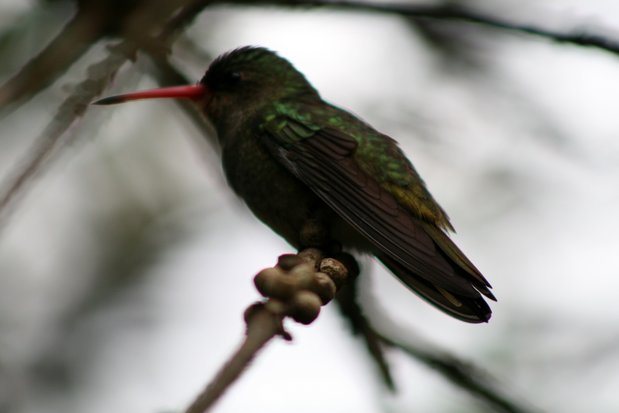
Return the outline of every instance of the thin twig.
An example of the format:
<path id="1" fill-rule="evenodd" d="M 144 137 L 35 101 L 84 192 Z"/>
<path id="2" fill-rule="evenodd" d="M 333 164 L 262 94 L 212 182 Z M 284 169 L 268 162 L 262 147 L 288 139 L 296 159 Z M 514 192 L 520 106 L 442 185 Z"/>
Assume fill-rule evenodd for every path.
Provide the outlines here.
<path id="1" fill-rule="evenodd" d="M 458 6 L 442 6 L 409 4 L 404 2 L 394 3 L 383 3 L 359 1 L 325 0 L 211 0 L 211 4 L 219 3 L 228 4 L 263 5 L 271 5 L 283 7 L 311 7 L 334 8 L 344 10 L 353 10 L 384 13 L 389 14 L 396 14 L 414 19 L 435 20 L 454 22 L 472 23 L 501 30 L 516 32 L 548 39 L 556 42 L 596 48 L 610 52 L 614 54 L 619 54 L 619 42 L 601 34 L 581 31 L 564 33 L 546 29 L 532 25 L 515 23 Z"/>
<path id="2" fill-rule="evenodd" d="M 452 21 L 476 24 L 497 29 L 522 33 L 548 39 L 557 42 L 601 49 L 619 55 L 619 42 L 601 34 L 581 31 L 565 33 L 554 31 L 531 25 L 515 23 L 458 6 L 413 5 L 404 3 L 374 3 L 370 2 L 314 0 L 195 0 L 179 14 L 181 19 L 186 15 L 191 16 L 190 21 L 206 6 L 215 4 L 258 5 L 273 5 L 283 7 L 323 7 L 376 12 L 402 15 L 414 19 Z M 38 55 L 31 60 L 20 72 L 0 87 L 0 107 L 8 103 L 27 98 L 37 92 L 57 78 L 65 69 L 87 50 L 89 46 L 108 32 L 110 23 L 107 19 L 112 19 L 116 22 L 124 17 L 108 13 L 87 13 L 92 10 L 78 12 L 56 39 Z M 107 18 L 101 19 L 101 14 Z"/>
<path id="3" fill-rule="evenodd" d="M 78 11 L 74 17 L 69 21 L 61 31 L 45 48 L 22 67 L 20 71 L 0 86 L 0 107 L 5 108 L 12 103 L 13 110 L 19 103 L 23 103 L 57 79 L 95 43 L 104 35 L 103 28 L 105 23 L 100 16 L 89 13 Z"/>
<path id="4" fill-rule="evenodd" d="M 23 194 L 26 187 L 40 172 L 56 147 L 62 142 L 61 138 L 75 121 L 84 115 L 92 99 L 102 93 L 110 78 L 114 76 L 131 53 L 135 53 L 135 49 L 127 46 L 127 44 L 122 44 L 110 48 L 110 54 L 100 61 L 90 66 L 88 70 L 88 78 L 78 84 L 75 88 L 76 92 L 71 95 L 58 107 L 57 114 L 51 121 L 22 161 L 13 173 L 13 178 L 3 184 L 0 194 L 0 228 L 5 224 L 11 206 L 19 196 Z"/>
<path id="5" fill-rule="evenodd" d="M 422 363 L 436 371 L 457 386 L 464 389 L 492 407 L 492 411 L 508 413 L 526 413 L 537 412 L 538 410 L 499 389 L 496 384 L 500 381 L 485 370 L 468 361 L 463 360 L 436 345 L 427 343 L 423 340 L 418 338 L 414 340 L 398 341 L 390 337 L 377 333 L 382 341 L 387 345 L 400 349 Z"/>
<path id="6" fill-rule="evenodd" d="M 7 180 L 0 188 L 0 229 L 6 224 L 11 208 L 19 197 L 24 194 L 26 188 L 38 175 L 49 160 L 54 150 L 61 146 L 63 135 L 79 118 L 83 116 L 92 101 L 101 94 L 109 82 L 127 59 L 134 57 L 138 50 L 142 47 L 152 48 L 154 44 L 165 45 L 176 35 L 178 30 L 185 27 L 204 6 L 201 1 L 191 0 L 176 0 L 180 8 L 178 13 L 163 21 L 151 21 L 153 28 L 146 33 L 159 32 L 156 40 L 148 37 L 123 41 L 119 44 L 110 48 L 110 54 L 97 63 L 91 65 L 87 71 L 87 78 L 75 86 L 75 92 L 71 95 L 58 107 L 57 114 L 50 122 L 28 152 L 25 159 L 20 162 Z M 140 43 L 143 39 L 144 45 Z"/>
<path id="7" fill-rule="evenodd" d="M 385 348 L 380 337 L 365 314 L 358 301 L 358 293 L 357 295 L 358 283 L 356 279 L 341 288 L 336 297 L 336 302 L 340 311 L 342 316 L 348 321 L 352 329 L 352 333 L 360 338 L 364 342 L 367 353 L 374 362 L 379 371 L 383 382 L 389 390 L 396 392 L 396 385 L 389 365 L 385 355 Z"/>
<path id="8" fill-rule="evenodd" d="M 56 80 L 97 42 L 109 35 L 118 35 L 139 44 L 148 41 L 158 44 L 163 40 L 171 39 L 178 31 L 186 26 L 207 4 L 202 0 L 161 0 L 157 2 L 137 0 L 122 3 L 101 1 L 95 2 L 78 2 L 77 12 L 50 43 L 23 66 L 19 71 L 0 86 L 0 107 L 14 109 L 38 93 Z"/>

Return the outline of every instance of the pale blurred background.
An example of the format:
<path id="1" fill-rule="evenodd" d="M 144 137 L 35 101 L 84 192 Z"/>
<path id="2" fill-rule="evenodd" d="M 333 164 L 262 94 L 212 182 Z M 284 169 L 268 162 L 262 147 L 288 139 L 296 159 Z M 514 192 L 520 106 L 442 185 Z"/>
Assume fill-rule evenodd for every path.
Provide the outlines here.
<path id="1" fill-rule="evenodd" d="M 469 325 L 453 320 L 418 299 L 375 262 L 365 258 L 361 298 L 368 315 L 384 334 L 405 341 L 421 337 L 490 372 L 497 387 L 535 412 L 619 412 L 619 241 L 619 55 L 479 26 L 446 21 L 418 23 L 392 14 L 323 9 L 288 9 L 222 5 L 205 9 L 175 43 L 170 59 L 193 81 L 199 79 L 212 56 L 242 45 L 268 46 L 293 62 L 321 92 L 324 98 L 353 112 L 399 141 L 457 227 L 456 241 L 492 283 L 498 302 L 492 304 L 493 317 L 488 325 Z M 171 412 L 183 410 L 243 338 L 243 310 L 259 297 L 252 284 L 252 275 L 292 249 L 254 218 L 226 186 L 217 155 L 200 131 L 174 103 L 151 101 L 111 107 L 93 107 L 66 132 L 68 141 L 0 226 L 0 413 Z M 476 412 L 495 411 L 400 350 L 387 351 L 399 392 L 386 391 L 370 358 L 331 304 L 310 327 L 289 324 L 294 342 L 273 341 L 216 407 L 215 412 Z M 87 68 L 104 57 L 113 38 L 102 39 L 46 90 L 17 108 L 5 107 L 0 116 L 0 189 L 4 186 L 75 84 L 87 78 Z M 9 78 L 53 37 L 74 14 L 74 2 L 3 0 L 0 4 L 0 82 Z M 619 42 L 619 4 L 614 1 L 478 1 L 465 3 L 490 16 L 560 31 L 592 30 Z M 106 95 L 157 86 L 142 53 L 135 63 L 127 62 L 105 91 Z"/>

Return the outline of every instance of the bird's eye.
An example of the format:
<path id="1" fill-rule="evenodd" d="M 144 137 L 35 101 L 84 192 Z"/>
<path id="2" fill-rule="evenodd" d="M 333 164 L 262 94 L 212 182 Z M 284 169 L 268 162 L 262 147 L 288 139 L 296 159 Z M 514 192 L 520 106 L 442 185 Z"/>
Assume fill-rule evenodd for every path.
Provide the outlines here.
<path id="1" fill-rule="evenodd" d="M 225 73 L 223 80 L 226 85 L 229 86 L 233 86 L 240 82 L 242 79 L 242 75 L 240 72 L 236 71 L 231 71 L 233 72 L 229 72 Z"/>

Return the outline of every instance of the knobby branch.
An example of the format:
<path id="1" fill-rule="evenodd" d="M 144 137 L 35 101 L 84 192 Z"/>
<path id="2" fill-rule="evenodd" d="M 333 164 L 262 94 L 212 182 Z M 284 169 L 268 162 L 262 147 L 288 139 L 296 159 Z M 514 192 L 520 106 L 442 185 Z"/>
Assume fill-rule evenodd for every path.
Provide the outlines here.
<path id="1" fill-rule="evenodd" d="M 287 254 L 280 256 L 276 265 L 261 271 L 254 277 L 254 284 L 265 299 L 249 306 L 245 312 L 246 334 L 241 345 L 221 368 L 210 382 L 187 409 L 185 413 L 202 413 L 210 409 L 229 387 L 243 372 L 261 349 L 274 337 L 279 336 L 289 341 L 293 338 L 284 326 L 284 320 L 288 317 L 302 324 L 311 324 L 318 316 L 322 306 L 330 302 L 341 287 L 358 275 L 358 266 L 354 258 L 349 254 L 338 251 L 333 253 L 333 246 L 326 248 L 324 228 L 313 221 L 306 224 L 301 232 L 302 245 L 314 245 L 303 249 L 297 254 Z"/>

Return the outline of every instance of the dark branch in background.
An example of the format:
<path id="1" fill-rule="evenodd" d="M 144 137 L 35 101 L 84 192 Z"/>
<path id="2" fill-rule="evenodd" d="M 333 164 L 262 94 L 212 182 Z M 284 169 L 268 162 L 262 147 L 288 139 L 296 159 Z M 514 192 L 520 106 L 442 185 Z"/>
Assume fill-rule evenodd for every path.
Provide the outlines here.
<path id="1" fill-rule="evenodd" d="M 10 207 L 19 196 L 23 195 L 25 189 L 42 170 L 55 148 L 62 142 L 62 137 L 73 123 L 84 114 L 93 98 L 101 93 L 107 85 L 109 78 L 114 76 L 130 54 L 135 53 L 135 49 L 122 45 L 110 48 L 110 55 L 99 62 L 90 66 L 88 70 L 88 78 L 77 85 L 74 93 L 65 100 L 59 107 L 56 115 L 48 125 L 26 154 L 26 158 L 19 163 L 9 179 L 2 185 L 0 193 L 0 228 L 7 223 Z"/>
<path id="2" fill-rule="evenodd" d="M 141 0 L 122 2 L 109 2 L 93 0 L 83 0 L 78 2 L 78 12 L 61 33 L 39 54 L 23 67 L 21 71 L 0 87 L 0 107 L 28 99 L 50 84 L 81 56 L 85 53 L 92 44 L 106 36 L 115 35 L 131 37 L 142 28 L 136 21 L 125 17 L 134 11 L 143 9 Z M 217 0 L 195 0 L 183 12 L 196 16 L 206 6 L 216 4 L 245 5 L 257 6 L 262 5 L 271 5 L 283 7 L 317 7 L 376 12 L 401 15 L 416 20 L 439 20 L 449 22 L 471 23 L 496 29 L 521 33 L 548 39 L 552 41 L 602 49 L 615 54 L 619 54 L 619 42 L 601 34 L 581 32 L 563 33 L 525 24 L 520 24 L 456 6 L 433 6 L 343 1 L 306 0 L 239 0 L 235 1 Z M 156 7 L 162 7 L 158 1 Z"/>
<path id="3" fill-rule="evenodd" d="M 154 76 L 158 83 L 161 87 L 195 83 L 195 80 L 189 79 L 174 66 L 170 61 L 167 54 L 161 52 L 161 50 L 144 50 L 152 59 L 155 64 L 153 67 Z M 193 102 L 178 99 L 173 101 L 187 116 L 197 128 L 201 131 L 205 141 L 209 144 L 209 149 L 213 152 L 217 152 L 218 148 L 218 144 L 211 126 L 207 121 L 204 115 Z"/>
<path id="4" fill-rule="evenodd" d="M 457 6 L 414 5 L 403 3 L 381 3 L 346 1 L 312 0 L 240 0 L 236 1 L 212 0 L 211 4 L 218 3 L 222 4 L 268 5 L 291 7 L 309 7 L 332 8 L 344 10 L 351 10 L 395 14 L 414 19 L 439 20 L 449 22 L 471 23 L 501 30 L 522 33 L 548 39 L 555 42 L 572 44 L 582 46 L 598 48 L 619 55 L 619 41 L 613 40 L 602 34 L 581 32 L 563 33 L 542 28 L 531 25 L 515 23 Z"/>
<path id="5" fill-rule="evenodd" d="M 492 408 L 492 412 L 517 413 L 529 413 L 538 411 L 521 400 L 507 394 L 496 385 L 500 381 L 485 370 L 469 362 L 463 360 L 434 344 L 430 344 L 418 338 L 412 340 L 408 338 L 407 342 L 397 340 L 378 333 L 379 338 L 385 344 L 400 349 L 423 364 L 439 373 L 455 385 L 467 391 Z"/>
<path id="6" fill-rule="evenodd" d="M 156 16 L 147 14 L 139 19 L 144 26 L 144 30 L 139 39 L 135 38 L 123 41 L 119 45 L 110 47 L 110 54 L 99 62 L 90 66 L 87 71 L 87 78 L 78 84 L 75 88 L 75 92 L 71 95 L 58 107 L 57 114 L 48 125 L 21 162 L 16 167 L 8 181 L 3 183 L 0 189 L 0 228 L 5 224 L 10 211 L 11 206 L 18 197 L 22 195 L 32 181 L 44 168 L 56 148 L 60 146 L 64 134 L 79 118 L 83 116 L 92 101 L 101 94 L 109 82 L 127 59 L 132 59 L 142 46 L 153 50 L 155 45 L 161 50 L 167 50 L 166 46 L 170 44 L 179 30 L 185 27 L 201 11 L 204 6 L 197 6 L 201 2 L 183 0 L 179 0 L 168 11 L 178 10 L 171 18 L 165 14 L 160 21 Z M 153 32 L 158 34 L 155 38 L 147 36 Z"/>
<path id="7" fill-rule="evenodd" d="M 189 0 L 134 0 L 120 1 L 78 0 L 76 13 L 55 38 L 39 53 L 23 66 L 21 70 L 0 86 L 0 107 L 4 108 L 8 106 L 14 109 L 37 94 L 56 80 L 95 44 L 106 37 L 120 37 L 126 40 L 132 40 L 141 48 L 142 43 L 169 44 L 173 33 L 185 27 L 206 5 L 205 1 Z M 153 42 L 155 35 L 158 41 Z M 167 22 L 165 29 L 161 27 Z"/>
<path id="8" fill-rule="evenodd" d="M 153 52 L 157 47 L 164 48 L 166 52 L 174 36 L 207 6 L 214 4 L 277 5 L 287 7 L 324 7 L 378 12 L 402 15 L 414 19 L 429 19 L 470 23 L 543 37 L 554 41 L 599 48 L 619 55 L 619 44 L 601 35 L 580 33 L 573 34 L 559 33 L 532 26 L 512 23 L 454 6 L 424 6 L 401 4 L 363 3 L 344 1 L 278 1 L 246 0 L 232 1 L 210 0 L 160 1 L 148 4 L 149 7 L 136 7 L 137 3 L 129 3 L 119 10 L 130 15 L 123 20 L 109 10 L 116 10 L 117 2 L 110 2 L 110 8 L 100 15 L 101 11 L 99 4 L 109 4 L 95 0 L 80 0 L 78 4 L 78 13 L 65 28 L 39 55 L 34 58 L 15 76 L 0 87 L 0 104 L 16 103 L 35 94 L 55 79 L 78 59 L 88 49 L 80 36 L 86 36 L 93 44 L 104 35 L 118 32 L 126 38 L 127 53 L 132 55 L 139 49 L 147 49 Z M 8 205 L 41 167 L 61 136 L 76 119 L 84 114 L 86 100 L 92 100 L 102 92 L 106 83 L 84 81 L 79 86 L 95 86 L 91 91 L 86 89 L 65 101 L 59 109 L 59 121 L 54 120 L 45 131 L 18 172 L 13 174 L 14 178 L 0 194 L 0 219 L 4 214 Z M 196 113 L 185 107 L 192 119 L 196 120 Z M 155 38 L 152 34 L 158 27 L 161 33 Z M 109 77 L 119 68 L 110 68 Z M 73 48 L 66 42 L 75 42 Z M 64 50 L 74 50 L 68 53 Z"/>
<path id="9" fill-rule="evenodd" d="M 383 382 L 389 390 L 396 391 L 396 384 L 387 361 L 383 344 L 382 339 L 365 316 L 363 311 L 358 302 L 358 297 L 357 290 L 358 284 L 355 278 L 341 288 L 336 297 L 336 302 L 341 313 L 351 326 L 353 334 L 362 338 L 367 349 L 368 353 L 377 366 Z"/>
<path id="10" fill-rule="evenodd" d="M 0 87 L 0 106 L 20 103 L 35 95 L 60 76 L 93 45 L 107 36 L 119 36 L 122 40 L 119 45 L 112 47 L 107 57 L 89 67 L 87 79 L 79 83 L 73 96 L 66 99 L 58 108 L 58 114 L 43 132 L 8 184 L 3 186 L 0 195 L 0 220 L 6 216 L 7 209 L 48 162 L 53 151 L 69 140 L 61 140 L 64 134 L 86 111 L 90 102 L 100 95 L 109 81 L 127 59 L 133 58 L 138 50 L 144 50 L 155 60 L 158 71 L 157 79 L 164 84 L 189 83 L 170 63 L 167 57 L 170 44 L 183 28 L 208 5 L 219 4 L 256 6 L 269 5 L 282 7 L 307 8 L 315 7 L 395 14 L 419 21 L 439 21 L 471 24 L 540 37 L 557 42 L 597 48 L 619 55 L 619 43 L 600 34 L 579 32 L 561 33 L 525 24 L 518 24 L 454 6 L 424 6 L 404 4 L 362 3 L 348 1 L 256 0 L 225 1 L 217 0 L 170 0 L 152 1 L 134 0 L 119 8 L 120 1 L 79 0 L 77 13 L 58 36 L 40 53 L 24 66 L 21 71 Z M 387 383 L 391 380 L 382 352 L 376 350 L 378 341 L 397 347 L 434 369 L 455 384 L 476 395 L 497 410 L 507 412 L 525 412 L 530 410 L 496 389 L 496 381 L 479 369 L 427 344 L 419 343 L 401 343 L 377 334 L 367 320 L 359 319 L 349 315 L 355 330 L 365 336 L 367 346 L 377 361 Z M 210 133 L 201 115 L 190 105 L 183 104 L 183 108 L 200 128 Z M 260 339 L 266 343 L 272 335 Z M 283 334 L 281 329 L 272 334 Z"/>
<path id="11" fill-rule="evenodd" d="M 16 105 L 23 103 L 56 80 L 60 76 L 98 41 L 108 34 L 116 32 L 127 14 L 137 6 L 135 1 L 120 2 L 116 1 L 78 1 L 78 8 L 76 13 L 55 38 L 37 55 L 24 65 L 20 71 L 0 86 L 0 108 L 10 104 Z"/>
<path id="12" fill-rule="evenodd" d="M 91 45 L 99 40 L 102 35 L 100 24 L 103 20 L 97 16 L 85 16 L 78 12 L 58 35 L 50 43 L 43 51 L 33 58 L 17 73 L 0 87 L 0 107 L 4 107 L 9 104 L 15 104 L 23 102 L 53 82 L 71 65 L 90 49 Z"/>

